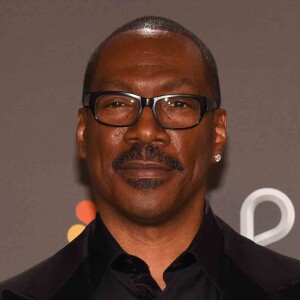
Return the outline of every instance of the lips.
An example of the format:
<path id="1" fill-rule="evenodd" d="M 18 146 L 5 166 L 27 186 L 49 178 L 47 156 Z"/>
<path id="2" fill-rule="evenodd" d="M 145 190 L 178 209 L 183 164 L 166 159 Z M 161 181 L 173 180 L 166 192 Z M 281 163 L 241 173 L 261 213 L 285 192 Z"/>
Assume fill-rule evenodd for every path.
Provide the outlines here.
<path id="1" fill-rule="evenodd" d="M 171 170 L 171 168 L 167 166 L 160 163 L 155 162 L 139 161 L 127 161 L 129 162 L 124 162 L 121 167 L 121 169 L 156 169 Z"/>
<path id="2" fill-rule="evenodd" d="M 143 161 L 128 161 L 123 163 L 119 170 L 119 171 L 123 176 L 127 178 L 138 179 L 146 178 L 153 179 L 161 179 L 167 176 L 173 171 L 175 171 L 173 169 L 163 164 L 155 162 Z"/>

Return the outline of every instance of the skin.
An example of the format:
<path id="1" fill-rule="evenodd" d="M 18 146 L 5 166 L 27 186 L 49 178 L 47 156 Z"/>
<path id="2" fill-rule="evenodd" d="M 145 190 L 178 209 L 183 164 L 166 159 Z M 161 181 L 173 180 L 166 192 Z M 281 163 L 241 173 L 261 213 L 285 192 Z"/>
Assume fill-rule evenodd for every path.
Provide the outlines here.
<path id="1" fill-rule="evenodd" d="M 226 139 L 226 112 L 222 109 L 218 109 L 205 115 L 200 124 L 194 128 L 182 130 L 165 130 L 156 123 L 150 108 L 144 108 L 138 123 L 131 127 L 119 128 L 102 125 L 97 122 L 89 109 L 80 108 L 78 115 L 77 144 L 80 158 L 85 159 L 89 170 L 98 210 L 106 226 L 124 250 L 143 259 L 148 265 L 152 275 L 162 289 L 165 287 L 163 272 L 190 244 L 202 222 L 207 175 L 210 167 L 214 162 L 213 156 L 222 153 Z M 116 35 L 106 44 L 99 58 L 95 77 L 90 91 L 108 90 L 127 91 L 146 97 L 153 97 L 171 93 L 196 94 L 211 97 L 212 95 L 204 74 L 204 65 L 200 51 L 192 41 L 179 34 L 162 31 L 149 31 L 138 30 Z M 157 146 L 161 152 L 179 161 L 183 167 L 182 171 L 168 169 L 164 164 L 150 162 L 143 150 L 143 161 L 135 161 L 126 169 L 114 170 L 112 166 L 114 159 L 131 148 L 135 144 L 142 145 L 143 149 L 149 145 Z M 131 186 L 127 180 L 144 180 L 146 179 L 160 180 L 162 184 L 156 187 L 146 189 Z"/>

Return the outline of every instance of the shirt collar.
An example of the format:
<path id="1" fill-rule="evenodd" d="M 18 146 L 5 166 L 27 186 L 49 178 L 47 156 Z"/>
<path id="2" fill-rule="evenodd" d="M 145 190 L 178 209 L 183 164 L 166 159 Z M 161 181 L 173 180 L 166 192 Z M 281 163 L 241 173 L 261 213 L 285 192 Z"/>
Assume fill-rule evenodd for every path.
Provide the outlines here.
<path id="1" fill-rule="evenodd" d="M 94 231 L 91 237 L 89 250 L 89 254 L 90 270 L 94 288 L 98 287 L 112 263 L 119 255 L 125 252 L 114 238 L 110 233 L 104 224 L 98 212 L 97 212 L 95 220 L 95 224 Z"/>
<path id="2" fill-rule="evenodd" d="M 224 278 L 224 260 L 223 237 L 221 229 L 213 212 L 208 202 L 206 200 L 204 217 L 201 225 L 191 244 L 185 252 L 193 254 L 201 265 L 206 276 L 215 284 L 218 289 L 222 290 Z M 102 221 L 98 212 L 95 221 L 95 227 L 91 242 L 91 265 L 92 277 L 96 279 L 95 286 L 98 286 L 102 280 L 105 274 L 115 259 L 121 255 L 126 253 L 110 233 Z"/>
<path id="3" fill-rule="evenodd" d="M 208 201 L 206 199 L 205 212 L 204 217 L 201 225 L 195 237 L 187 251 L 193 254 L 200 263 L 205 273 L 210 280 L 215 284 L 217 288 L 221 290 L 223 289 L 224 275 L 225 266 L 224 263 L 225 254 L 224 253 L 224 247 L 223 236 L 222 231 L 214 214 L 210 206 Z"/>

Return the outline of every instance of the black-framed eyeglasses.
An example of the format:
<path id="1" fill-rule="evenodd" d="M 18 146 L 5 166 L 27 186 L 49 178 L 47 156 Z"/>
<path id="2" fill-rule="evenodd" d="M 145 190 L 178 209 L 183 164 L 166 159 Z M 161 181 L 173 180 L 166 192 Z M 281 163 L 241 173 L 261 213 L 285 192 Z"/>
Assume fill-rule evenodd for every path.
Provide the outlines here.
<path id="1" fill-rule="evenodd" d="M 132 126 L 137 123 L 144 107 L 150 107 L 157 123 L 163 128 L 168 129 L 185 129 L 194 127 L 199 124 L 206 112 L 218 108 L 218 104 L 214 101 L 203 96 L 188 94 L 171 94 L 150 98 L 146 98 L 132 93 L 120 91 L 99 91 L 92 92 L 85 96 L 83 100 L 83 105 L 90 108 L 95 118 L 99 123 L 110 126 L 119 127 L 127 127 Z"/>

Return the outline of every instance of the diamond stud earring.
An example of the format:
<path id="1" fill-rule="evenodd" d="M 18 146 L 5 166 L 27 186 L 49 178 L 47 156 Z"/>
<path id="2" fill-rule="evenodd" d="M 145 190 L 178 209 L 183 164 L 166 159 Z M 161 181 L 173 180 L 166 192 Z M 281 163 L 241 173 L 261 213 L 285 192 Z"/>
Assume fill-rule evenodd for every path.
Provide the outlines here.
<path id="1" fill-rule="evenodd" d="M 221 154 L 216 154 L 218 155 L 214 155 L 214 158 L 217 163 L 221 161 L 222 157 Z"/>

